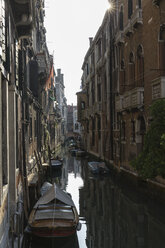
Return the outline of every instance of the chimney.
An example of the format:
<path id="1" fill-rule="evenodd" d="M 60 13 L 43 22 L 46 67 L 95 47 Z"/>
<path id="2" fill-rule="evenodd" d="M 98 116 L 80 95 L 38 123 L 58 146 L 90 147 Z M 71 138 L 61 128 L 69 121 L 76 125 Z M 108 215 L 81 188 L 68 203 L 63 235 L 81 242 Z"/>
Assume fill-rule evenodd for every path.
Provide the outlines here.
<path id="1" fill-rule="evenodd" d="M 57 69 L 57 74 L 60 75 L 61 73 L 61 69 Z"/>
<path id="2" fill-rule="evenodd" d="M 89 42 L 90 46 L 91 46 L 93 39 L 93 37 L 89 37 Z"/>

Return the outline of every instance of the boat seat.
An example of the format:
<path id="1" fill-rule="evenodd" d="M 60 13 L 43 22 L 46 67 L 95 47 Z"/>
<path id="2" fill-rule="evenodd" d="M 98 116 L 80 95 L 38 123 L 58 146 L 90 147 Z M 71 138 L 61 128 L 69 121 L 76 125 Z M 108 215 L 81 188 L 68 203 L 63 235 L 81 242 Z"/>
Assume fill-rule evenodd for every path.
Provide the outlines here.
<path id="1" fill-rule="evenodd" d="M 61 210 L 63 209 L 58 210 L 54 209 L 55 210 L 50 209 L 48 210 L 38 210 L 35 215 L 35 220 L 57 219 L 61 219 L 74 220 L 74 215 L 72 210 Z"/>

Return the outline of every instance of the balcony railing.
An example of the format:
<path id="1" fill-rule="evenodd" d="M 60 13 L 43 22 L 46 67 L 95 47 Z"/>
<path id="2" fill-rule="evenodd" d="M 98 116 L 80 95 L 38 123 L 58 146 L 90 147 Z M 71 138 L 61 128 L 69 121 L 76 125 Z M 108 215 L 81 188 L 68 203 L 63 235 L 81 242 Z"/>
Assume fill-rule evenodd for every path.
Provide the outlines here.
<path id="1" fill-rule="evenodd" d="M 144 88 L 142 87 L 137 87 L 139 88 L 135 88 L 132 90 L 128 91 L 121 96 L 117 96 L 116 99 L 115 103 L 116 111 L 121 112 L 119 111 L 124 111 L 124 110 L 137 108 L 143 105 L 144 104 L 143 99 L 144 101 Z"/>
<path id="2" fill-rule="evenodd" d="M 136 88 L 125 93 L 123 97 L 123 109 L 130 109 L 137 108 L 143 105 L 144 103 L 144 89 L 143 87 L 139 87 L 137 88 Z"/>
<path id="3" fill-rule="evenodd" d="M 140 25 L 143 24 L 142 11 L 142 9 L 138 8 L 137 8 L 133 14 L 131 20 L 132 25 L 135 29 L 140 23 Z"/>
<path id="4" fill-rule="evenodd" d="M 25 38 L 31 36 L 31 34 L 33 26 L 33 19 L 32 14 L 33 16 L 32 9 L 32 0 L 10 0 L 13 12 L 13 17 L 14 17 L 17 30 L 18 36 L 23 38 L 24 36 Z"/>
<path id="5" fill-rule="evenodd" d="M 131 19 L 129 19 L 124 29 L 124 33 L 126 36 L 130 36 L 134 31 L 135 30 L 133 29 L 138 27 L 138 25 L 142 25 L 143 23 L 143 19 L 142 10 L 141 8 L 137 8 L 133 13 L 131 17 Z"/>
<path id="6" fill-rule="evenodd" d="M 164 98 L 165 96 L 165 77 L 161 76 L 163 77 L 156 78 L 158 79 L 153 80 L 152 85 L 152 100 L 161 99 L 159 98 Z"/>

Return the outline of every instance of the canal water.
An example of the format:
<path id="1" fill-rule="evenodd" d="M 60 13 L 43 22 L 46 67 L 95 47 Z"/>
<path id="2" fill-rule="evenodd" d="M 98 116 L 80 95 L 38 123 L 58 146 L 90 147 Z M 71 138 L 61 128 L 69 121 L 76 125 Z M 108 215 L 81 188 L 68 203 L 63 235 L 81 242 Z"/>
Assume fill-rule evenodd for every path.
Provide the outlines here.
<path id="1" fill-rule="evenodd" d="M 53 175 L 52 180 L 59 184 L 61 188 L 67 190 L 72 196 L 72 198 L 77 208 L 82 226 L 81 230 L 77 231 L 77 235 L 67 238 L 62 238 L 45 240 L 41 239 L 33 239 L 30 247 L 34 248 L 165 248 L 165 203 L 153 201 L 151 197 L 143 194 L 137 191 L 132 184 L 125 182 L 126 183 L 121 183 L 116 180 L 114 176 L 110 175 L 100 177 L 92 175 L 88 167 L 88 160 L 85 158 L 79 159 L 68 154 L 65 155 L 62 170 Z"/>

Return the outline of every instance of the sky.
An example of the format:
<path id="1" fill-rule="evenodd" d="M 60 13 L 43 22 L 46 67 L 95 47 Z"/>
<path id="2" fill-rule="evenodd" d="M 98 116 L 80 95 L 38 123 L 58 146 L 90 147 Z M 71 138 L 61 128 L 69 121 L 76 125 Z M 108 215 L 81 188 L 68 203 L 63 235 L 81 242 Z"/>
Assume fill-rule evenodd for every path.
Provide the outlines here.
<path id="1" fill-rule="evenodd" d="M 89 47 L 89 37 L 94 37 L 102 22 L 105 13 L 109 6 L 108 4 L 108 0 L 45 0 L 45 27 L 47 31 L 46 35 L 48 48 L 50 53 L 54 55 L 54 65 L 56 72 L 58 68 L 61 68 L 61 71 L 64 75 L 65 95 L 67 99 L 67 105 L 72 104 L 77 105 L 77 99 L 76 92 L 82 91 L 80 90 L 82 71 L 81 69 L 84 59 Z"/>

